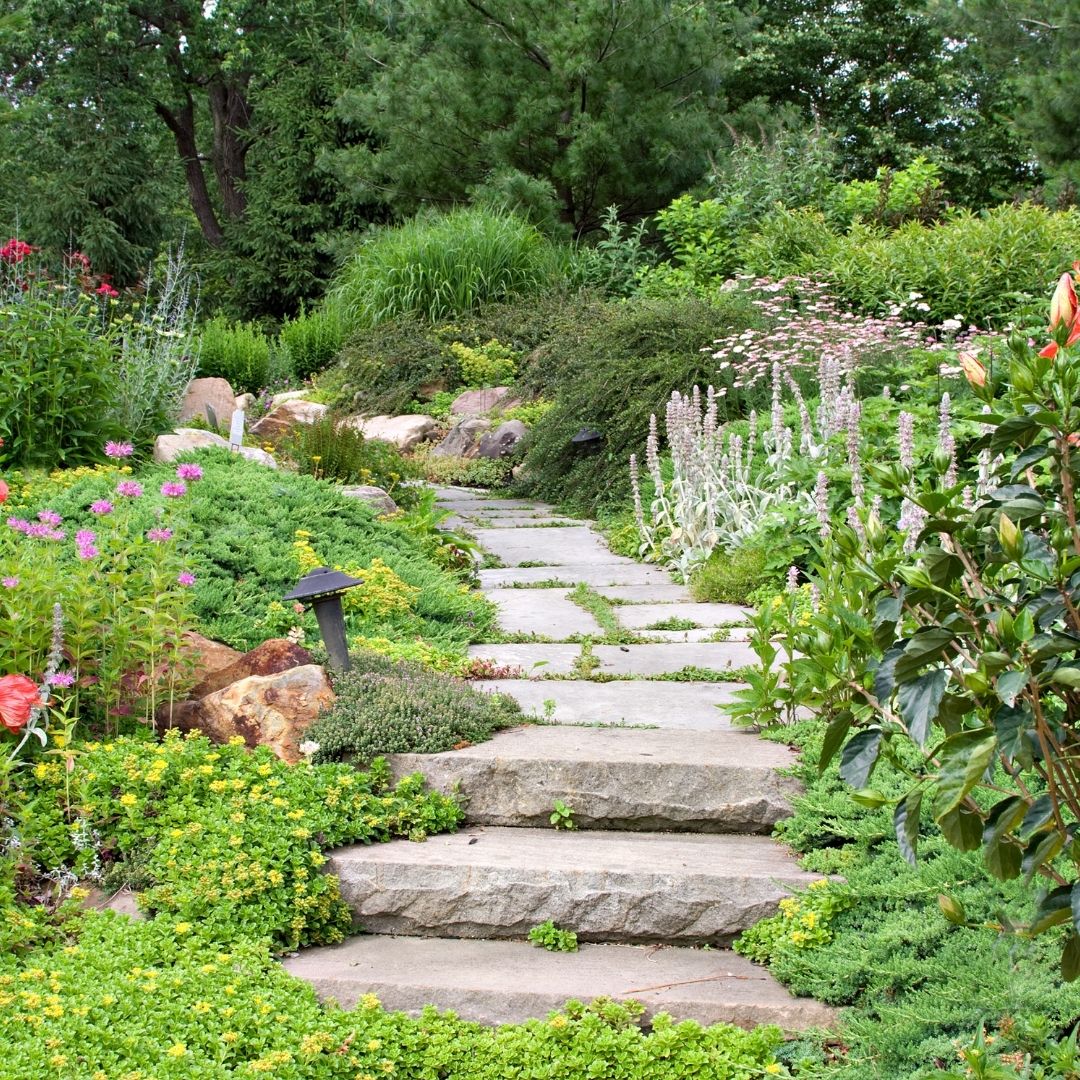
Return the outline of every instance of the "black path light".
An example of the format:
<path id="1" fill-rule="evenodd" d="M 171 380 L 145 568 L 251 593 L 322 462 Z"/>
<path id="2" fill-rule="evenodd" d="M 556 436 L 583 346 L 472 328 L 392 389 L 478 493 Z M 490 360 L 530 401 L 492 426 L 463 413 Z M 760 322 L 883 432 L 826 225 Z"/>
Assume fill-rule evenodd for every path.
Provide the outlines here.
<path id="1" fill-rule="evenodd" d="M 575 449 L 583 451 L 594 451 L 599 449 L 604 440 L 603 434 L 594 428 L 588 427 L 582 427 L 570 440 Z"/>
<path id="2" fill-rule="evenodd" d="M 283 599 L 310 603 L 314 610 L 322 638 L 328 652 L 331 666 L 340 671 L 349 671 L 350 664 L 341 596 L 347 589 L 363 584 L 363 580 L 327 567 L 319 567 L 307 573 Z"/>

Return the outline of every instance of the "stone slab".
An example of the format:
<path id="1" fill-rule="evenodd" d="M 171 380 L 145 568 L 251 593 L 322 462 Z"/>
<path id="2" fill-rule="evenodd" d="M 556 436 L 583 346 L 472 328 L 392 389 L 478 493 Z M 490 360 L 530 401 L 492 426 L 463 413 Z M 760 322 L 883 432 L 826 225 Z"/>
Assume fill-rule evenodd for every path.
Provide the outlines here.
<path id="1" fill-rule="evenodd" d="M 436 499 L 437 505 L 460 512 L 465 512 L 482 509 L 531 512 L 549 511 L 552 509 L 549 505 L 526 500 L 494 497 L 457 495 Z"/>
<path id="2" fill-rule="evenodd" d="M 484 529 L 529 529 L 534 531 L 539 528 L 558 528 L 581 527 L 581 522 L 576 519 L 546 515 L 501 514 L 497 515 L 481 515 L 467 512 L 464 516 L 471 522 L 470 530 L 475 532 L 479 523 Z"/>
<path id="3" fill-rule="evenodd" d="M 717 634 L 724 635 L 719 640 L 728 641 L 744 641 L 749 640 L 748 634 L 744 629 L 738 628 L 720 630 L 710 627 L 685 630 L 632 630 L 637 638 L 643 641 L 662 642 L 703 643 L 717 640 Z"/>
<path id="4" fill-rule="evenodd" d="M 503 568 L 479 571 L 480 585 L 485 588 L 496 588 L 556 579 L 572 584 L 583 582 L 591 586 L 664 585 L 669 583 L 669 578 L 664 572 L 656 568 L 627 560 L 618 560 L 615 556 L 609 555 L 609 561 L 604 563 L 562 564 L 557 567 L 552 566 Z"/>
<path id="5" fill-rule="evenodd" d="M 745 731 L 695 732 L 649 729 L 571 728 L 532 725 L 504 732 L 481 744 L 438 754 L 396 754 L 387 758 L 397 779 L 420 771 L 433 789 L 464 796 L 468 822 L 482 825 L 547 828 L 554 801 L 561 800 L 573 808 L 575 824 L 585 829 L 660 830 L 768 834 L 779 820 L 791 815 L 790 797 L 799 790 L 796 782 L 778 771 L 795 765 L 796 757 L 785 745 L 763 741 Z"/>
<path id="6" fill-rule="evenodd" d="M 601 724 L 630 725 L 649 724 L 660 728 L 702 731 L 727 731 L 732 726 L 719 707 L 731 701 L 735 692 L 746 687 L 740 683 L 621 681 L 597 682 L 574 680 L 552 680 L 504 679 L 477 681 L 472 686 L 491 692 L 505 693 L 517 700 L 526 714 L 547 718 L 548 722 L 559 725 Z"/>
<path id="7" fill-rule="evenodd" d="M 734 604 L 706 603 L 680 603 L 676 608 L 669 604 L 643 604 L 620 606 L 615 614 L 621 624 L 627 629 L 644 629 L 655 623 L 673 618 L 688 619 L 703 627 L 714 627 L 735 622 L 745 623 L 750 611 Z"/>
<path id="8" fill-rule="evenodd" d="M 325 871 L 338 875 L 342 897 L 352 910 L 357 927 L 375 933 L 468 938 L 524 938 L 532 927 L 550 918 L 559 927 L 575 931 L 580 939 L 613 943 L 650 942 L 723 945 L 760 920 L 773 914 L 790 887 L 806 888 L 815 877 L 800 870 L 785 849 L 768 837 L 729 835 L 472 827 L 460 833 L 431 836 L 423 844 L 404 841 L 346 847 L 331 853 Z"/>
<path id="9" fill-rule="evenodd" d="M 531 633 L 559 640 L 578 634 L 602 636 L 603 631 L 592 615 L 569 599 L 569 590 L 559 589 L 516 590 L 505 589 L 488 591 L 486 596 L 497 605 L 499 626 L 506 634 Z"/>
<path id="10" fill-rule="evenodd" d="M 580 526 L 552 529 L 539 534 L 535 528 L 474 528 L 471 533 L 480 547 L 511 566 L 526 562 L 539 562 L 545 565 L 607 563 L 619 560 L 612 554 L 598 533 L 587 527 Z"/>
<path id="11" fill-rule="evenodd" d="M 596 591 L 610 600 L 619 601 L 625 604 L 648 604 L 652 605 L 691 602 L 692 598 L 690 591 L 686 586 L 670 583 L 664 574 L 663 583 L 647 584 L 615 585 L 597 586 Z"/>
<path id="12" fill-rule="evenodd" d="M 307 949 L 284 962 L 285 970 L 311 984 L 321 998 L 352 1009 L 365 994 L 375 994 L 387 1010 L 418 1014 L 426 1005 L 452 1010 L 466 1020 L 495 1026 L 544 1017 L 571 999 L 587 1002 L 597 997 L 637 1001 L 646 1007 L 645 1020 L 662 1011 L 679 1021 L 692 1020 L 704 1025 L 725 1022 L 748 1028 L 774 1023 L 788 1032 L 833 1025 L 836 1019 L 831 1010 L 812 999 L 795 998 L 763 969 L 732 952 L 617 945 L 583 945 L 578 953 L 552 953 L 521 942 L 361 936 L 332 947 Z"/>
<path id="13" fill-rule="evenodd" d="M 593 646 L 594 672 L 603 675 L 650 677 L 678 672 L 688 667 L 705 668 L 719 673 L 758 662 L 756 656 L 748 644 L 743 642 L 685 643 L 679 642 L 622 646 L 602 645 Z M 551 676 L 571 674 L 581 653 L 581 646 L 566 644 L 507 644 L 503 645 L 474 645 L 469 648 L 469 656 L 491 661 L 498 666 L 520 667 L 526 677 L 543 679 Z"/>

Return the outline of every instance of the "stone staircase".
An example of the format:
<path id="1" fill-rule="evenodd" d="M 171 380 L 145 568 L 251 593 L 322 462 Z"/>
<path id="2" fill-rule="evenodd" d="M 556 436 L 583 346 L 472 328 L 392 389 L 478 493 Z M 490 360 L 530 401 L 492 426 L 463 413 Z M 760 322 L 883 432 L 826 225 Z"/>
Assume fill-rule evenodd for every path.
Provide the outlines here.
<path id="1" fill-rule="evenodd" d="M 730 727 L 717 706 L 730 699 L 735 683 L 657 679 L 688 668 L 725 671 L 753 661 L 743 641 L 699 641 L 744 615 L 729 605 L 696 605 L 660 571 L 611 554 L 595 532 L 577 523 L 553 526 L 549 507 L 521 500 L 491 499 L 459 489 L 443 489 L 439 501 L 508 567 L 481 572 L 482 586 L 501 611 L 503 632 L 543 635 L 544 643 L 475 646 L 472 654 L 520 669 L 525 678 L 490 680 L 476 685 L 511 694 L 542 722 L 501 733 L 487 743 L 436 755 L 397 755 L 390 760 L 397 775 L 421 770 L 435 788 L 463 795 L 468 824 L 457 834 L 337 850 L 328 863 L 364 934 L 331 948 L 309 949 L 285 962 L 288 969 L 346 1007 L 372 992 L 389 1008 L 415 1011 L 430 1003 L 484 1023 L 506 1023 L 545 1015 L 571 998 L 635 998 L 647 1008 L 704 1023 L 778 1024 L 789 1031 L 831 1024 L 832 1012 L 815 1001 L 795 998 L 767 974 L 726 948 L 737 934 L 774 910 L 788 889 L 804 887 L 812 880 L 767 833 L 788 811 L 795 783 L 778 772 L 792 761 L 789 750 Z M 619 605 L 613 609 L 623 628 L 642 635 L 671 615 L 696 624 L 645 644 L 591 646 L 593 679 L 568 677 L 581 669 L 582 646 L 562 639 L 602 633 L 593 616 L 569 600 L 569 588 L 582 580 Z M 524 942 L 530 928 L 549 919 L 584 942 L 578 954 L 549 953 Z M 555 830 L 548 820 L 557 799 L 571 807 L 576 830 Z"/>

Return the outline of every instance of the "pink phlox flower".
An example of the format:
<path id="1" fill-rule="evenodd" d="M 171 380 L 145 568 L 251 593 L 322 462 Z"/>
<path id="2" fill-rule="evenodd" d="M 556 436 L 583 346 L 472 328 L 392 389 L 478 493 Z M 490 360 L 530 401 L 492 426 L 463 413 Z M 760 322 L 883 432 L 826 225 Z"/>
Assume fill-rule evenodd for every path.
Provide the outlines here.
<path id="1" fill-rule="evenodd" d="M 200 480 L 203 476 L 203 470 L 198 464 L 192 463 L 182 463 L 177 467 L 176 474 L 180 480 Z"/>
<path id="2" fill-rule="evenodd" d="M 141 496 L 143 492 L 141 485 L 135 481 L 125 480 L 119 482 L 116 490 L 119 495 L 133 498 Z"/>
<path id="3" fill-rule="evenodd" d="M 160 491 L 163 496 L 171 498 L 176 498 L 184 496 L 187 492 L 186 484 L 181 481 L 175 482 L 167 482 L 162 485 Z"/>
<path id="4" fill-rule="evenodd" d="M 134 452 L 134 446 L 129 442 L 122 442 L 108 441 L 105 445 L 104 452 L 107 457 L 115 459 L 121 459 L 130 457 Z"/>

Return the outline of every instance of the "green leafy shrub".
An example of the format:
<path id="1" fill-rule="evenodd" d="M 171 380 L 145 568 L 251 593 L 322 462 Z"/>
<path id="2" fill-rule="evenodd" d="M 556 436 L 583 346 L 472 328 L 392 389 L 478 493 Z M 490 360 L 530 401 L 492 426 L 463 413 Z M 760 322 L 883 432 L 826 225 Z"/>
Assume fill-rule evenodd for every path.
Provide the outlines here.
<path id="1" fill-rule="evenodd" d="M 327 296 L 327 308 L 339 314 L 348 330 L 370 327 L 403 314 L 415 314 L 431 323 L 465 314 L 483 304 L 536 293 L 557 282 L 562 272 L 561 260 L 552 243 L 529 223 L 510 214 L 474 206 L 436 215 L 420 215 L 404 224 L 376 231 L 337 275 Z"/>
<path id="2" fill-rule="evenodd" d="M 558 929 L 550 919 L 530 929 L 527 939 L 534 945 L 553 952 L 578 952 L 577 934 L 572 931 Z"/>
<path id="3" fill-rule="evenodd" d="M 358 429 L 338 423 L 336 418 L 328 416 L 309 425 L 299 425 L 285 445 L 285 451 L 301 472 L 320 478 L 348 484 L 376 485 L 393 494 L 399 505 L 407 506 L 415 496 L 415 489 L 402 485 L 404 481 L 417 478 L 420 471 L 391 444 L 378 440 L 368 440 Z"/>
<path id="4" fill-rule="evenodd" d="M 461 652 L 470 640 L 480 640 L 493 622 L 493 608 L 483 597 L 466 589 L 459 578 L 436 563 L 421 541 L 398 524 L 377 520 L 376 511 L 362 501 L 343 496 L 332 484 L 307 476 L 272 470 L 223 451 L 203 451 L 195 456 L 206 473 L 184 499 L 184 534 L 189 567 L 196 579 L 192 591 L 194 612 L 206 635 L 246 650 L 281 630 L 282 597 L 302 575 L 295 546 L 297 529 L 308 533 L 322 565 L 365 566 L 378 556 L 405 582 L 420 590 L 412 612 L 365 620 L 355 613 L 349 616 L 349 631 L 406 640 L 420 636 L 448 650 Z M 87 475 L 51 501 L 73 529 L 90 524 L 89 504 L 111 492 L 111 482 Z M 137 475 L 147 489 L 174 477 L 175 466 L 154 466 Z M 317 640 L 314 618 L 309 612 L 294 621 Z M 153 528 L 154 518 L 148 505 L 142 526 Z"/>
<path id="5" fill-rule="evenodd" d="M 226 379 L 236 393 L 255 392 L 268 384 L 271 373 L 271 340 L 253 323 L 237 323 L 219 315 L 204 324 L 198 337 L 199 375 L 203 377 L 218 377 Z"/>
<path id="6" fill-rule="evenodd" d="M 298 379 L 307 379 L 329 367 L 336 359 L 343 342 L 343 330 L 334 308 L 322 308 L 314 311 L 303 311 L 295 318 L 286 320 L 281 327 L 278 338 L 278 348 L 286 359 L 287 366 Z"/>
<path id="7" fill-rule="evenodd" d="M 574 274 L 587 286 L 608 297 L 628 297 L 636 291 L 641 274 L 656 263 L 656 252 L 645 244 L 646 227 L 644 220 L 631 227 L 619 219 L 617 206 L 606 207 L 601 219 L 601 236 L 589 247 L 581 247 L 575 254 Z"/>
<path id="8" fill-rule="evenodd" d="M 455 340 L 450 346 L 450 352 L 457 361 L 463 385 L 467 387 L 481 387 L 502 385 L 511 381 L 516 374 L 517 356 L 512 349 L 494 339 L 476 347 L 471 347 Z"/>
<path id="9" fill-rule="evenodd" d="M 879 168 L 874 180 L 855 180 L 837 185 L 824 200 L 831 220 L 841 227 L 847 227 L 856 219 L 892 227 L 912 218 L 928 223 L 941 211 L 943 199 L 941 167 L 919 155 L 903 169 Z"/>
<path id="10" fill-rule="evenodd" d="M 5 1080 L 39 1080 L 47 1076 L 109 1077 L 151 1075 L 164 1080 L 217 1080 L 262 1074 L 303 1080 L 352 1080 L 388 1076 L 409 1080 L 440 1076 L 453 1080 L 503 1080 L 510 1076 L 584 1077 L 617 1075 L 626 1080 L 725 1080 L 765 1075 L 783 1038 L 778 1028 L 762 1027 L 750 1032 L 722 1024 L 704 1028 L 693 1022 L 677 1023 L 662 1014 L 653 1018 L 649 1032 L 640 1027 L 640 1007 L 599 1000 L 589 1007 L 575 1001 L 547 1019 L 493 1028 L 428 1009 L 419 1017 L 383 1010 L 374 996 L 366 994 L 354 1010 L 324 1008 L 309 985 L 289 975 L 259 943 L 244 941 L 222 948 L 194 930 L 180 935 L 168 919 L 136 924 L 114 914 L 85 914 L 70 931 L 70 940 L 22 958 L 0 956 L 0 1038 L 10 1051 L 2 1067 Z M 12 1006 L 26 989 L 43 1003 L 31 1011 Z M 59 1008 L 46 1005 L 52 982 L 59 986 Z"/>
<path id="11" fill-rule="evenodd" d="M 839 242 L 838 234 L 831 228 L 822 212 L 813 208 L 792 209 L 780 208 L 763 217 L 757 230 L 747 236 L 741 246 L 740 259 L 742 268 L 749 273 L 778 280 L 788 276 L 809 274 L 816 267 L 827 264 L 830 250 Z"/>
<path id="12" fill-rule="evenodd" d="M 503 486 L 509 482 L 514 464 L 511 459 L 465 458 L 432 455 L 429 451 L 421 451 L 413 456 L 425 479 L 434 484 L 482 488 L 495 488 Z"/>
<path id="13" fill-rule="evenodd" d="M 754 591 L 767 583 L 769 554 L 764 548 L 753 546 L 738 547 L 730 552 L 717 549 L 693 574 L 689 584 L 695 601 L 746 604 Z"/>
<path id="14" fill-rule="evenodd" d="M 41 763 L 32 770 L 34 781 L 27 794 L 34 814 L 23 812 L 16 828 L 19 839 L 49 871 L 68 866 L 81 876 L 104 874 L 111 882 L 136 885 L 144 910 L 178 920 L 219 942 L 266 939 L 285 952 L 306 944 L 340 941 L 351 927 L 351 914 L 339 896 L 335 877 L 322 873 L 323 849 L 354 842 L 379 842 L 398 835 L 417 838 L 456 827 L 462 813 L 453 799 L 425 791 L 419 775 L 391 787 L 386 763 L 377 763 L 367 774 L 339 766 L 288 766 L 264 746 L 249 752 L 241 738 L 219 747 L 198 733 L 182 737 L 174 730 L 160 744 L 130 737 L 78 747 L 73 782 L 79 795 L 77 811 L 69 804 L 69 781 L 62 763 Z M 68 813 L 76 830 L 47 831 L 49 821 L 63 823 Z M 70 838 L 76 833 L 94 840 L 78 845 Z"/>
<path id="15" fill-rule="evenodd" d="M 521 722 L 521 709 L 509 696 L 484 694 L 456 679 L 415 664 L 395 661 L 367 650 L 353 654 L 351 672 L 334 676 L 335 704 L 308 729 L 308 737 L 319 745 L 314 761 L 347 760 L 365 764 L 378 755 L 390 753 L 437 753 L 465 744 L 485 741 L 498 729 Z"/>

